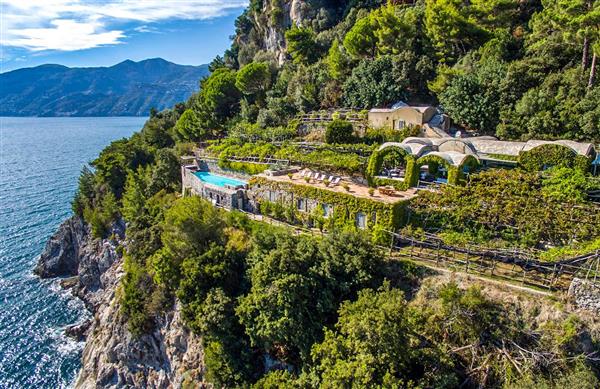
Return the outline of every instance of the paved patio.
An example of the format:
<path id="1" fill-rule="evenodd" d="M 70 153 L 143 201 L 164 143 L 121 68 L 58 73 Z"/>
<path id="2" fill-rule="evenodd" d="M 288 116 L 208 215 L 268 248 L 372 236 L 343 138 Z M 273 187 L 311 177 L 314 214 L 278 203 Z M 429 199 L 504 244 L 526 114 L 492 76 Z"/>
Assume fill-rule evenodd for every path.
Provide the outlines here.
<path id="1" fill-rule="evenodd" d="M 390 191 L 390 195 L 381 193 L 376 188 L 373 195 L 369 195 L 369 186 L 362 185 L 343 179 L 336 185 L 330 184 L 327 186 L 321 181 L 310 178 L 308 184 L 300 172 L 292 173 L 291 178 L 286 175 L 281 175 L 273 176 L 262 174 L 257 176 L 273 181 L 285 183 L 291 183 L 298 185 L 309 186 L 334 192 L 348 194 L 357 197 L 381 202 L 391 204 L 416 197 L 417 193 L 416 188 L 410 188 L 405 191 L 400 191 L 396 190 Z M 349 190 L 344 189 L 346 183 Z"/>

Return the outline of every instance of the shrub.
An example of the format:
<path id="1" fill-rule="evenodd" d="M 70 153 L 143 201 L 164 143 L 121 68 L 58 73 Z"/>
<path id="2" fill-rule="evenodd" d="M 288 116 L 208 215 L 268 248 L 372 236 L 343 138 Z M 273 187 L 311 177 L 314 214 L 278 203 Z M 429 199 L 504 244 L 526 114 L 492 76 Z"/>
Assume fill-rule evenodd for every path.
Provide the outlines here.
<path id="1" fill-rule="evenodd" d="M 327 143 L 332 144 L 338 144 L 351 143 L 354 141 L 353 128 L 352 124 L 346 120 L 335 120 L 328 124 L 326 131 L 325 138 Z"/>

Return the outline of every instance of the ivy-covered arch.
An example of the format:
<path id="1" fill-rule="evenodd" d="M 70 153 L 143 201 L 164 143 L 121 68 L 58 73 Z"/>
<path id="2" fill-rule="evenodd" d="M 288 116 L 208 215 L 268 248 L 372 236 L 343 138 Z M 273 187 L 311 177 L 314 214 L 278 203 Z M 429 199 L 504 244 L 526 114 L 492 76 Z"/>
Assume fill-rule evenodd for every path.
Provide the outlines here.
<path id="1" fill-rule="evenodd" d="M 450 181 L 451 176 L 457 177 L 457 172 L 458 168 L 449 161 L 438 154 L 427 154 L 416 161 L 416 167 L 418 172 L 422 166 L 427 165 L 429 170 L 430 174 L 437 175 L 440 166 L 444 166 L 448 173 L 448 183 L 455 183 Z"/>
<path id="2" fill-rule="evenodd" d="M 416 185 L 418 181 L 418 173 L 416 165 L 416 157 L 404 148 L 393 144 L 381 148 L 373 152 L 369 160 L 365 174 L 370 187 L 374 187 L 384 185 L 390 185 L 399 190 L 405 190 Z M 392 153 L 396 154 L 405 161 L 405 175 L 403 181 L 379 177 L 377 177 L 382 167 L 384 160 L 384 158 Z"/>
<path id="3" fill-rule="evenodd" d="M 461 162 L 457 169 L 456 168 L 457 177 L 450 177 L 450 170 L 449 173 L 448 181 L 452 183 L 459 184 L 463 184 L 465 181 L 466 174 L 473 172 L 480 167 L 480 162 L 475 156 L 471 155 L 467 155 Z"/>
<path id="4" fill-rule="evenodd" d="M 574 168 L 585 172 L 589 171 L 591 164 L 591 158 L 579 154 L 573 149 L 567 146 L 558 144 L 544 144 L 520 153 L 518 159 L 518 166 L 525 170 L 530 172 L 541 171 L 553 166 Z"/>

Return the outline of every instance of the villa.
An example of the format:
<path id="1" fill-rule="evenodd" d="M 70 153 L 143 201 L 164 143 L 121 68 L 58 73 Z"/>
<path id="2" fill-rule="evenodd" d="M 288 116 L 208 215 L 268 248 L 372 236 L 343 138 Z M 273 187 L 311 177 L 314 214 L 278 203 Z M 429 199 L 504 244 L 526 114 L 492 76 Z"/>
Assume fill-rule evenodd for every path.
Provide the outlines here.
<path id="1" fill-rule="evenodd" d="M 535 172 L 557 165 L 590 170 L 596 154 L 593 144 L 565 140 L 551 141 L 532 140 L 527 142 L 501 141 L 491 137 L 455 138 L 447 137 L 441 138 L 409 137 L 403 141 L 384 143 L 371 155 L 364 175 L 339 176 L 330 172 L 316 171 L 300 166 L 285 166 L 273 167 L 266 162 L 254 161 L 255 164 L 264 164 L 265 170 L 261 174 L 249 175 L 220 167 L 215 158 L 208 158 L 200 152 L 193 156 L 182 157 L 182 195 L 198 195 L 208 200 L 215 206 L 268 216 L 292 224 L 324 229 L 351 227 L 373 231 L 390 231 L 402 224 L 408 202 L 417 195 L 418 190 L 429 190 L 440 184 L 463 185 L 471 173 L 480 169 L 521 167 Z"/>
<path id="2" fill-rule="evenodd" d="M 368 113 L 368 123 L 371 128 L 389 128 L 398 130 L 412 126 L 421 128 L 423 137 L 440 138 L 449 137 L 447 132 L 450 128 L 450 119 L 447 115 L 443 114 L 435 107 L 426 105 L 420 106 L 411 106 L 404 102 L 400 101 L 389 108 L 377 108 L 371 109 Z"/>

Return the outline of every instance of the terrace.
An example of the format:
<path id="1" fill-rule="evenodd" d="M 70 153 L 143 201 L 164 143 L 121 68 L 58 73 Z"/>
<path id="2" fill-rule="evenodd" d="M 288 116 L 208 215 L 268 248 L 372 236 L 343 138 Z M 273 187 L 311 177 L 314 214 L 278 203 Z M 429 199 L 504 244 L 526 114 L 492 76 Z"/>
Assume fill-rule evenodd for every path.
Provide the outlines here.
<path id="1" fill-rule="evenodd" d="M 304 171 L 296 171 L 285 175 L 267 171 L 256 176 L 269 180 L 268 181 L 311 187 L 364 199 L 375 201 L 387 204 L 393 204 L 413 198 L 417 195 L 417 188 L 411 188 L 402 191 L 389 187 L 381 187 L 377 190 L 373 190 L 365 185 L 359 184 L 348 179 L 340 178 L 337 183 L 334 175 L 334 180 L 314 178 L 315 175 L 322 176 L 331 177 L 330 175 L 302 170 Z M 313 173 L 309 178 L 308 173 Z"/>

